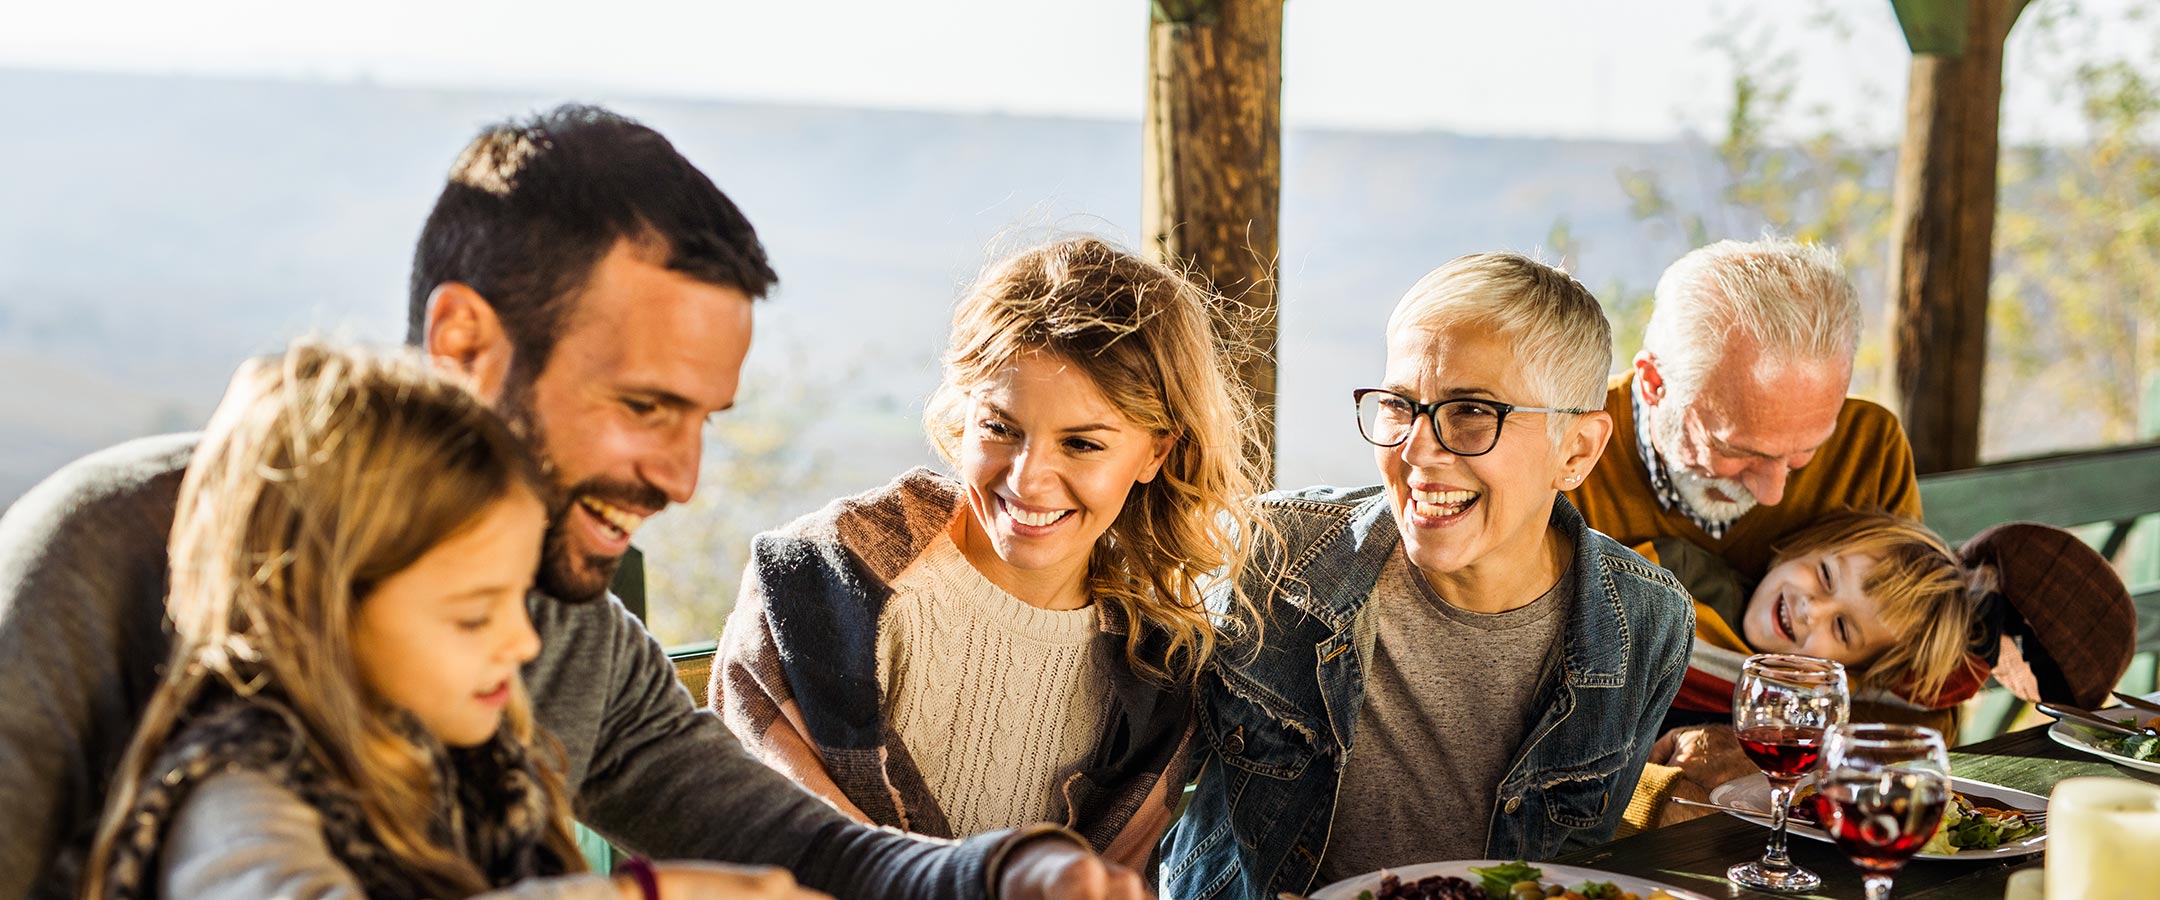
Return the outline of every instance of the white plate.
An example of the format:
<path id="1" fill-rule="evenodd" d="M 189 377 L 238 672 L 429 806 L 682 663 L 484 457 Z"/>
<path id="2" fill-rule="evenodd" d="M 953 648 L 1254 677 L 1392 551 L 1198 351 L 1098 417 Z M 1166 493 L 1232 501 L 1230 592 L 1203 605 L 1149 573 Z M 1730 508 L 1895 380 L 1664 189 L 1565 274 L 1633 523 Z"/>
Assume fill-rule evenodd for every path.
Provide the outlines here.
<path id="1" fill-rule="evenodd" d="M 2139 761 L 2102 748 L 2096 743 L 2118 736 L 2063 720 L 2059 720 L 2048 728 L 2048 736 L 2059 744 L 2105 758 L 2118 765 L 2160 774 L 2160 760 Z M 2124 721 L 2134 717 L 2140 721 L 2157 714 L 2121 707 L 2096 710 L 2099 715 L 2112 721 Z M 2145 695 L 2144 699 L 2160 701 L 2160 692 Z"/>
<path id="2" fill-rule="evenodd" d="M 1730 781 L 1710 791 L 1710 802 L 1763 811 L 1757 815 L 1730 814 L 1769 828 L 1770 786 L 1766 776 L 1758 774 Z M 1951 780 L 1953 789 L 1987 806 L 2035 811 L 2045 810 L 2049 805 L 2046 797 L 1997 785 L 1953 776 Z M 2044 826 L 2042 832 L 2026 839 L 1987 850 L 1968 849 L 1949 854 L 1923 852 L 1916 855 L 1919 859 L 1974 860 L 2027 856 L 2045 850 L 2047 833 Z M 1796 819 L 1788 819 L 1788 833 L 1826 842 L 1832 840 L 1825 831 Z"/>
<path id="3" fill-rule="evenodd" d="M 1681 900 L 1710 900 L 1705 895 L 1630 876 L 1590 869 L 1552 864 L 1532 864 L 1542 872 L 1541 881 L 1548 883 L 1558 882 L 1571 887 L 1586 881 L 1610 882 L 1627 891 L 1645 895 L 1652 890 L 1661 889 Z M 1384 870 L 1395 875 L 1406 883 L 1437 875 L 1460 877 L 1474 884 L 1479 883 L 1479 877 L 1468 872 L 1471 867 L 1485 868 L 1504 865 L 1507 861 L 1472 860 L 1428 863 Z M 1311 900 L 1355 900 L 1361 891 L 1377 891 L 1383 874 L 1377 871 L 1330 884 L 1311 895 Z"/>

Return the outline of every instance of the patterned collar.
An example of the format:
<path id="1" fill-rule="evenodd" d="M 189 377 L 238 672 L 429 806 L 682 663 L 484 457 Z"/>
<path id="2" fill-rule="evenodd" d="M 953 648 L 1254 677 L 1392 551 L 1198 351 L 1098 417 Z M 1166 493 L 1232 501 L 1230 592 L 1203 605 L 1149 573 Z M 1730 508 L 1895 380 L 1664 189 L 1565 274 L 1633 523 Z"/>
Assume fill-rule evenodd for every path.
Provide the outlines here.
<path id="1" fill-rule="evenodd" d="M 1628 383 L 1628 391 L 1633 410 L 1638 447 L 1656 498 L 1662 510 L 1678 512 L 1714 539 L 1722 539 L 1734 520 L 1714 520 L 1701 516 L 1686 502 L 1669 476 L 1664 462 L 1654 442 L 1649 407 L 1643 402 L 1641 392 L 1631 379 Z"/>

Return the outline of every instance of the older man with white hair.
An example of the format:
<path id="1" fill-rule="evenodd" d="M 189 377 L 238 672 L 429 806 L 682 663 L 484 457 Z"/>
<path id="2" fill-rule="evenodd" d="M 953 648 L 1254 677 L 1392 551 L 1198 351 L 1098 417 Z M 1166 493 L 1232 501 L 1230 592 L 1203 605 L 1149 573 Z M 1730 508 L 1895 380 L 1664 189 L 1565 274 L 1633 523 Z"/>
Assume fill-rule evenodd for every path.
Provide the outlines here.
<path id="1" fill-rule="evenodd" d="M 1833 251 L 1816 245 L 1773 237 L 1752 242 L 1723 241 L 1691 251 L 1668 268 L 1657 285 L 1652 318 L 1631 370 L 1610 380 L 1604 410 L 1614 419 L 1615 439 L 1580 487 L 1567 494 L 1591 527 L 1677 571 L 1702 565 L 1689 559 L 1661 558 L 1652 542 L 1685 541 L 1719 559 L 1748 585 L 1764 578 L 1777 541 L 1833 511 L 1876 508 L 1916 520 L 1922 513 L 1910 446 L 1893 413 L 1871 402 L 1847 396 L 1863 316 Z M 1626 817 L 1634 825 L 1691 817 L 1687 809 L 1663 804 L 1665 794 L 1705 799 L 1709 788 L 1755 770 L 1726 725 L 1711 724 L 1719 717 L 1674 710 Z"/>
<path id="2" fill-rule="evenodd" d="M 1615 421 L 1615 441 L 1581 486 L 1568 494 L 1590 526 L 1632 547 L 1674 536 L 1709 550 L 1751 581 L 1764 577 L 1774 541 L 1830 511 L 1871 507 L 1918 519 L 1920 503 L 1910 447 L 1893 413 L 1873 403 L 1847 396 L 1862 320 L 1859 304 L 1832 250 L 1781 238 L 1751 242 L 1723 241 L 1694 250 L 1669 266 L 1657 286 L 1653 315 L 1631 370 L 1611 380 L 1604 409 Z"/>

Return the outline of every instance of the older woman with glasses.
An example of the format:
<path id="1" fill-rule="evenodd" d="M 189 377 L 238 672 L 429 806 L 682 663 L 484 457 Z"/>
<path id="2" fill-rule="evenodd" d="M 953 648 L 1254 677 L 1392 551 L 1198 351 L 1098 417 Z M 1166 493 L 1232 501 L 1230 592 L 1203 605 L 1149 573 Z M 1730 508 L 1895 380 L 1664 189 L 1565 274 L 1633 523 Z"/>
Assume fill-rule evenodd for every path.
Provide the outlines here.
<path id="1" fill-rule="evenodd" d="M 1611 836 L 1687 664 L 1693 607 L 1671 575 L 1590 528 L 1559 492 L 1580 482 L 1612 434 L 1612 420 L 1600 408 L 1611 351 L 1610 329 L 1595 299 L 1572 277 L 1516 254 L 1481 254 L 1454 259 L 1415 284 L 1390 317 L 1384 386 L 1355 392 L 1358 431 L 1372 446 L 1383 484 L 1360 488 L 1314 488 L 1265 497 L 1260 514 L 1279 536 L 1264 540 L 1241 585 L 1261 611 L 1211 663 L 1199 689 L 1204 771 L 1166 850 L 1171 897 L 1268 899 L 1381 868 L 1452 859 L 1540 859 Z"/>

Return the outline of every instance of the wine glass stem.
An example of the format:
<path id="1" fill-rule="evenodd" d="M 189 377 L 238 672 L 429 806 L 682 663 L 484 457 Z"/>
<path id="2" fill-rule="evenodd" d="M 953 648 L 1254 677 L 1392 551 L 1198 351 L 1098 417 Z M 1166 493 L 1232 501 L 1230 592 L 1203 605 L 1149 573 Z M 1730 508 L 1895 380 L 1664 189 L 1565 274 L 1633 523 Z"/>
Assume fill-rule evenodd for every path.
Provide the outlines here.
<path id="1" fill-rule="evenodd" d="M 1863 881 L 1866 900 L 1890 900 L 1893 879 L 1891 875 L 1872 873 L 1863 873 Z"/>
<path id="2" fill-rule="evenodd" d="M 1797 785 L 1789 782 L 1772 781 L 1772 833 L 1766 851 L 1760 864 L 1764 869 L 1783 870 L 1791 868 L 1786 846 L 1789 806 Z"/>

